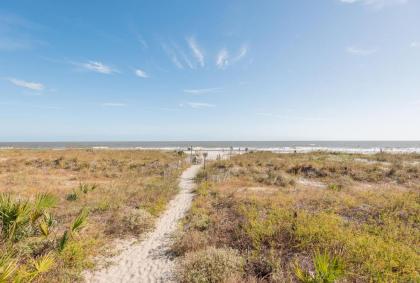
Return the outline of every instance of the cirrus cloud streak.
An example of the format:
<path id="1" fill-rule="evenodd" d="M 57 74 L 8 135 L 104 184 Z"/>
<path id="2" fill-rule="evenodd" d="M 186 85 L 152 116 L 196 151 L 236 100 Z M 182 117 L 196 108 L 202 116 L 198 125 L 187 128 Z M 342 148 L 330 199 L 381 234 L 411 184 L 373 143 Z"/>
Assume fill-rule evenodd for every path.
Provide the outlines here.
<path id="1" fill-rule="evenodd" d="M 41 83 L 33 82 L 26 81 L 14 78 L 7 78 L 8 81 L 14 85 L 20 87 L 36 91 L 39 91 L 44 90 L 45 86 Z"/>

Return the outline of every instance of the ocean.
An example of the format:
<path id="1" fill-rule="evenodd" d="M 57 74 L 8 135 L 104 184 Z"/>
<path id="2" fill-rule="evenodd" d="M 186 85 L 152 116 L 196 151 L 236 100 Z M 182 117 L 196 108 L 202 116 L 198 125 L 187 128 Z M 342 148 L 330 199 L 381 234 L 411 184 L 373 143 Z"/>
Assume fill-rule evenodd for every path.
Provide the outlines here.
<path id="1" fill-rule="evenodd" d="M 224 149 L 244 150 L 246 148 L 249 150 L 267 150 L 279 152 L 301 152 L 323 150 L 345 152 L 372 153 L 381 151 L 392 152 L 420 152 L 420 141 L 123 141 L 119 142 L 99 141 L 84 142 L 70 141 L 68 142 L 0 142 L 0 149 L 20 148 L 37 149 L 58 149 L 75 148 L 114 149 L 152 149 L 185 150 L 191 146 L 195 149 L 219 150 Z"/>

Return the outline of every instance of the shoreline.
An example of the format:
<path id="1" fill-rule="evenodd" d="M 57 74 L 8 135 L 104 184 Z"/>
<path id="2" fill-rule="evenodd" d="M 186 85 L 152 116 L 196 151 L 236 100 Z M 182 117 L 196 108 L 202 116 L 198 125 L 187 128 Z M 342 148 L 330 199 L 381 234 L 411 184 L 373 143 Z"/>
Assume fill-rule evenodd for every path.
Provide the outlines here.
<path id="1" fill-rule="evenodd" d="M 389 147 L 391 148 L 383 147 L 330 147 L 312 146 L 280 147 L 242 147 L 238 146 L 230 147 L 197 147 L 193 147 L 193 152 L 207 152 L 212 153 L 235 154 L 256 151 L 262 151 L 278 153 L 299 153 L 322 152 L 335 152 L 339 153 L 362 154 L 391 153 L 399 154 L 404 153 L 408 154 L 413 153 L 420 153 L 420 147 Z M 189 153 L 191 148 L 187 147 L 151 147 L 137 146 L 133 147 L 105 146 L 80 146 L 76 147 L 72 146 L 59 146 L 55 147 L 51 146 L 0 146 L 0 150 L 150 150 L 173 151 L 182 151 Z"/>

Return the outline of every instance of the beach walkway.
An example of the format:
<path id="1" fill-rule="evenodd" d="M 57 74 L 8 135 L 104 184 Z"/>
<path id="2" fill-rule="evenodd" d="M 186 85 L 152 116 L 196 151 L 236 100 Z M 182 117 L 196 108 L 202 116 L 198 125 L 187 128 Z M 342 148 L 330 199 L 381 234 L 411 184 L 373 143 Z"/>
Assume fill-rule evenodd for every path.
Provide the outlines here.
<path id="1" fill-rule="evenodd" d="M 87 274 L 86 279 L 87 282 L 110 282 L 114 283 L 119 282 L 169 282 L 173 281 L 173 273 L 174 263 L 169 255 L 169 251 L 172 243 L 171 237 L 178 227 L 178 223 L 189 209 L 191 205 L 193 197 L 193 190 L 195 185 L 193 180 L 202 165 L 193 165 L 185 170 L 181 176 L 179 185 L 180 190 L 174 199 L 170 201 L 165 212 L 160 217 L 157 221 L 155 228 L 152 232 L 147 233 L 142 241 L 127 247 L 117 256 L 112 260 L 113 264 L 104 269 Z"/>

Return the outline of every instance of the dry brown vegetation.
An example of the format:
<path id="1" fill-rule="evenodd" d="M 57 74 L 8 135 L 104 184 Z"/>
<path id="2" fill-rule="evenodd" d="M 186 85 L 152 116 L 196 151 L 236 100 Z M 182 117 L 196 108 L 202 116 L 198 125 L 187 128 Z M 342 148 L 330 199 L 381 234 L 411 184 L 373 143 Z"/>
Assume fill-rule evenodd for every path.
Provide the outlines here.
<path id="1" fill-rule="evenodd" d="M 364 155 L 318 152 L 303 154 L 277 154 L 266 152 L 256 152 L 233 157 L 230 161 L 216 161 L 199 174 L 197 193 L 191 210 L 184 221 L 182 230 L 173 250 L 182 260 L 178 271 L 180 280 L 184 282 L 382 282 L 420 282 L 420 154 L 388 154 Z M 242 262 L 240 276 L 237 263 L 230 271 L 199 260 L 208 249 L 213 249 L 210 258 L 217 251 L 223 251 L 224 260 L 233 257 L 235 262 Z M 221 280 L 218 273 L 226 274 Z M 192 278 L 201 276 L 198 281 Z"/>
<path id="2" fill-rule="evenodd" d="M 112 245 L 113 239 L 128 237 L 137 237 L 145 231 L 151 228 L 156 217 L 164 210 L 167 203 L 177 191 L 177 179 L 185 166 L 183 155 L 171 152 L 125 150 L 0 150 L 0 282 L 27 282 L 31 281 L 46 282 L 73 282 L 81 280 L 80 274 L 82 270 L 93 266 L 92 259 L 100 253 L 105 253 Z"/>

